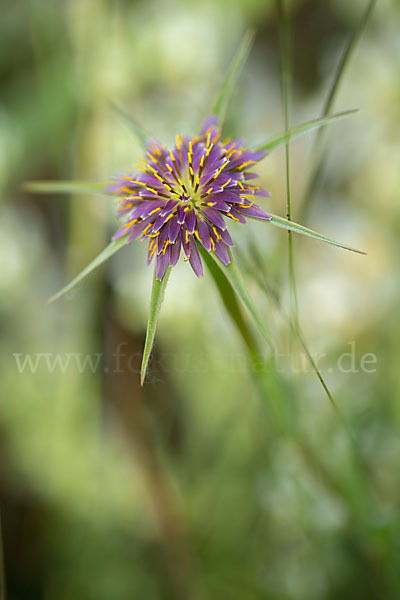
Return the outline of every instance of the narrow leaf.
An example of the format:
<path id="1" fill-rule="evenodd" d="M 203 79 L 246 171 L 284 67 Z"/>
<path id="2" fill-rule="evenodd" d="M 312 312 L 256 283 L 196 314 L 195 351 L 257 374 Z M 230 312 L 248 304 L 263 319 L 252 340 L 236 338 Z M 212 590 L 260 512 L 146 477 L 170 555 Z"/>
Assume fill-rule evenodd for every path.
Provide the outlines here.
<path id="1" fill-rule="evenodd" d="M 270 151 L 284 144 L 289 140 L 318 127 L 323 127 L 331 122 L 350 115 L 358 111 L 358 109 L 350 109 L 333 115 L 308 121 L 274 138 L 267 142 L 261 143 L 254 147 L 254 151 Z"/>
<path id="2" fill-rule="evenodd" d="M 140 145 L 145 148 L 147 140 L 150 138 L 150 134 L 148 134 L 144 128 L 131 116 L 123 109 L 117 104 L 113 102 L 111 106 L 114 111 L 127 126 L 129 130 L 133 133 L 137 140 Z"/>
<path id="3" fill-rule="evenodd" d="M 57 300 L 70 291 L 81 281 L 86 277 L 94 270 L 107 260 L 127 243 L 127 236 L 111 242 L 87 267 L 68 284 L 46 301 L 46 304 L 50 304 Z"/>
<path id="4" fill-rule="evenodd" d="M 218 117 L 221 129 L 225 118 L 227 109 L 234 86 L 250 52 L 254 37 L 254 32 L 248 31 L 245 35 L 237 51 L 227 72 L 211 112 Z"/>
<path id="5" fill-rule="evenodd" d="M 29 181 L 22 184 L 22 189 L 33 193 L 50 194 L 74 194 L 107 195 L 106 188 L 111 183 L 97 182 L 73 181 Z"/>
<path id="6" fill-rule="evenodd" d="M 151 297 L 150 308 L 145 343 L 142 360 L 141 369 L 141 385 L 143 385 L 145 380 L 149 360 L 155 337 L 156 329 L 161 306 L 163 300 L 166 287 L 171 270 L 169 265 L 162 280 L 160 281 L 156 279 L 156 266 L 155 264 L 152 292 Z"/>
<path id="7" fill-rule="evenodd" d="M 301 234 L 333 245 L 356 253 L 365 255 L 366 253 L 343 244 L 326 237 L 310 229 L 296 223 L 288 220 L 282 217 L 268 213 L 271 218 L 270 223 L 278 227 Z"/>
<path id="8" fill-rule="evenodd" d="M 210 255 L 226 277 L 235 292 L 246 307 L 249 313 L 252 317 L 256 325 L 258 330 L 270 346 L 273 351 L 275 350 L 274 344 L 263 318 L 261 317 L 250 296 L 243 281 L 240 273 L 231 253 L 230 252 L 231 263 L 225 266 L 212 252 Z"/>

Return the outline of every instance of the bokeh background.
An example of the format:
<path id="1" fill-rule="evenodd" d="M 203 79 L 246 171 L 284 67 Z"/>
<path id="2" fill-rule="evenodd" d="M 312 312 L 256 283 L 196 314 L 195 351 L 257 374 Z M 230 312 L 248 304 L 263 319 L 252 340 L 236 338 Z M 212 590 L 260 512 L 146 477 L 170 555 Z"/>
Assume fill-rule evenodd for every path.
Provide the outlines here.
<path id="1" fill-rule="evenodd" d="M 144 338 L 152 276 L 145 264 L 145 247 L 137 242 L 125 248 L 60 302 L 45 308 L 42 302 L 86 265 L 108 242 L 117 225 L 113 200 L 99 195 L 32 195 L 21 187 L 26 180 L 108 180 L 113 174 L 134 170 L 141 148 L 110 105 L 116 101 L 156 136 L 169 143 L 177 132 L 194 135 L 206 115 L 231 58 L 246 28 L 256 28 L 255 44 L 231 101 L 226 130 L 254 144 L 283 131 L 276 5 L 268 0 L 139 1 L 117 0 L 2 0 L 0 30 L 0 251 L 0 477 L 3 571 L 9 600 L 136 600 L 181 599 L 256 600 L 395 599 L 400 597 L 400 553 L 399 520 L 400 480 L 399 274 L 400 6 L 397 0 L 379 0 L 344 74 L 334 109 L 360 108 L 358 113 L 329 127 L 322 171 L 312 194 L 305 193 L 312 166 L 315 133 L 309 133 L 290 143 L 293 219 L 368 253 L 362 257 L 297 235 L 294 244 L 300 323 L 308 343 L 334 396 L 338 411 L 333 408 L 289 329 L 287 233 L 262 223 L 231 227 L 247 287 L 273 333 L 281 358 L 274 371 L 252 373 L 241 339 L 225 311 L 210 274 L 197 281 L 187 264 L 179 264 L 171 276 L 159 324 L 157 341 L 146 385 L 140 389 L 138 371 Z M 289 3 L 293 66 L 290 124 L 319 117 L 340 56 L 367 5 L 362 0 L 300 0 Z M 286 199 L 284 149 L 278 149 L 261 164 L 262 185 L 273 193 L 262 206 L 284 216 Z"/>

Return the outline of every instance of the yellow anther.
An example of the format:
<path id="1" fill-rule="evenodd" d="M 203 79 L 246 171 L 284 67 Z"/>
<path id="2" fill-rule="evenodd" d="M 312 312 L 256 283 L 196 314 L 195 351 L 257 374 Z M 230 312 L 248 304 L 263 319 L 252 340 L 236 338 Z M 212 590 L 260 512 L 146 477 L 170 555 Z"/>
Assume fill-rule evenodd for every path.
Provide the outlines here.
<path id="1" fill-rule="evenodd" d="M 137 223 L 138 219 L 135 219 L 131 221 L 124 225 L 124 229 L 126 230 L 127 229 L 133 225 Z"/>
<path id="2" fill-rule="evenodd" d="M 147 152 L 147 154 L 154 163 L 158 164 L 158 160 L 149 152 Z"/>
<path id="3" fill-rule="evenodd" d="M 151 215 L 161 210 L 162 207 L 159 207 L 154 209 L 148 214 Z"/>
<path id="4" fill-rule="evenodd" d="M 238 170 L 242 170 L 245 167 L 252 164 L 256 164 L 256 161 L 250 160 L 248 161 L 243 163 L 237 167 Z"/>
<path id="5" fill-rule="evenodd" d="M 145 187 L 147 191 L 149 191 L 157 195 L 158 191 L 153 188 L 147 185 Z"/>

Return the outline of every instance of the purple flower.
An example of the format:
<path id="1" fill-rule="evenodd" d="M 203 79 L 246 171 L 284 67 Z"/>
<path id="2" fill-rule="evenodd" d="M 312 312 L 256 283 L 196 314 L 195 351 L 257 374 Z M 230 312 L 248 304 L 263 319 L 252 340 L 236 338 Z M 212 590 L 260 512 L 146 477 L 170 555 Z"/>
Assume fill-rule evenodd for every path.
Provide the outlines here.
<path id="1" fill-rule="evenodd" d="M 248 171 L 267 154 L 246 149 L 240 140 L 222 140 L 216 117 L 212 116 L 206 122 L 200 135 L 192 139 L 177 137 L 175 145 L 171 151 L 155 140 L 149 140 L 146 149 L 146 159 L 139 166 L 141 174 L 121 177 L 109 190 L 120 197 L 119 215 L 125 219 L 125 224 L 118 230 L 113 239 L 127 235 L 128 243 L 140 235 L 141 240 L 149 239 L 148 264 L 156 257 L 156 278 L 161 280 L 168 266 L 177 264 L 181 250 L 197 276 L 201 276 L 203 271 L 197 243 L 201 244 L 208 252 L 213 252 L 225 265 L 230 263 L 229 247 L 234 245 L 227 228 L 229 220 L 246 223 L 246 217 L 264 220 L 271 219 L 255 202 L 256 196 L 269 196 L 268 192 L 253 184 L 258 175 Z"/>

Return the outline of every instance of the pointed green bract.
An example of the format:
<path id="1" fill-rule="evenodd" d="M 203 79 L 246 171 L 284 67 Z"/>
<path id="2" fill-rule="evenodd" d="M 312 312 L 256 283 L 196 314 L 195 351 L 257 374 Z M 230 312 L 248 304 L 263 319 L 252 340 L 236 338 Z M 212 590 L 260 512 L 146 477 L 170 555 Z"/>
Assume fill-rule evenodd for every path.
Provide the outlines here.
<path id="1" fill-rule="evenodd" d="M 279 216 L 268 213 L 271 218 L 268 222 L 278 227 L 301 234 L 330 244 L 339 247 L 356 253 L 365 255 L 366 253 L 331 239 L 303 226 Z"/>
<path id="2" fill-rule="evenodd" d="M 28 181 L 23 184 L 22 189 L 33 193 L 48 194 L 74 194 L 103 195 L 114 195 L 105 191 L 110 182 L 98 182 L 72 181 Z"/>
<path id="3" fill-rule="evenodd" d="M 127 236 L 123 237 L 123 238 L 113 241 L 80 273 L 68 284 L 46 301 L 46 304 L 50 304 L 57 300 L 70 291 L 82 280 L 124 246 L 127 244 Z"/>
<path id="4" fill-rule="evenodd" d="M 116 103 L 112 103 L 111 106 L 114 111 L 121 119 L 127 126 L 134 135 L 141 146 L 145 149 L 146 143 L 150 136 L 140 124 L 131 116 Z"/>
<path id="5" fill-rule="evenodd" d="M 149 361 L 155 337 L 156 329 L 162 302 L 163 300 L 166 287 L 169 277 L 172 268 L 169 265 L 161 281 L 156 279 L 156 264 L 155 266 L 152 291 L 150 303 L 150 308 L 147 327 L 145 344 L 143 354 L 141 368 L 141 385 L 144 384 Z"/>
<path id="6" fill-rule="evenodd" d="M 359 109 L 350 109 L 333 115 L 312 120 L 304 123 L 270 140 L 270 141 L 259 144 L 252 149 L 256 151 L 270 151 L 288 142 L 288 141 L 313 129 L 325 126 L 334 121 L 345 117 L 355 113 Z"/>
<path id="7" fill-rule="evenodd" d="M 248 31 L 245 35 L 233 59 L 229 69 L 225 77 L 219 93 L 210 113 L 218 117 L 221 129 L 226 115 L 227 109 L 234 86 L 243 66 L 245 63 L 250 52 L 254 37 L 254 31 Z"/>

